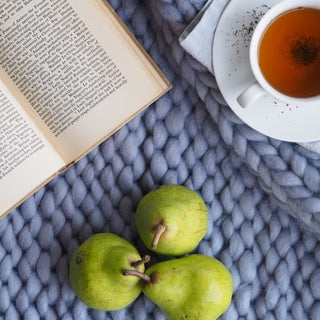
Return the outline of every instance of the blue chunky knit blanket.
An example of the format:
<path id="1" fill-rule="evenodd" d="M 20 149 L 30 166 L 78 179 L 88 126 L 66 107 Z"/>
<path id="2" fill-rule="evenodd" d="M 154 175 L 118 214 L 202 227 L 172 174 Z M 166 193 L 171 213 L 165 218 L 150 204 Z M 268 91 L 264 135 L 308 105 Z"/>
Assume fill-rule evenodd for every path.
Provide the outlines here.
<path id="1" fill-rule="evenodd" d="M 236 117 L 222 99 L 213 76 L 206 69 L 184 52 L 178 43 L 179 35 L 204 5 L 205 0 L 111 0 L 110 3 L 172 82 L 173 89 L 71 168 L 37 192 L 0 222 L 0 319 L 14 319 L 113 320 L 165 320 L 164 316 L 156 306 L 142 295 L 128 307 L 122 310 L 108 313 L 90 309 L 77 299 L 69 284 L 68 275 L 68 264 L 73 251 L 90 235 L 100 232 L 113 232 L 132 242 L 143 255 L 145 249 L 137 234 L 133 221 L 137 203 L 148 191 L 162 184 L 182 184 L 198 192 L 204 199 L 209 209 L 210 219 L 208 233 L 196 251 L 220 259 L 231 271 L 234 283 L 233 301 L 221 319 L 236 320 L 244 319 L 285 320 L 320 320 L 320 157 L 296 144 L 273 140 L 254 131 Z"/>

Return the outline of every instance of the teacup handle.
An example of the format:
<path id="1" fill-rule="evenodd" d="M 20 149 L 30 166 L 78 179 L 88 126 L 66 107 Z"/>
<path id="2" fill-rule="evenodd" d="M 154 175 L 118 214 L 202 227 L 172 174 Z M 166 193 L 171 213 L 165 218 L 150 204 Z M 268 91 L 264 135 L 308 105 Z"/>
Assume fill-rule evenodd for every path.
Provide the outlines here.
<path id="1" fill-rule="evenodd" d="M 259 98 L 266 94 L 266 91 L 256 82 L 255 82 L 241 93 L 237 98 L 237 102 L 244 108 L 245 108 L 257 101 Z"/>

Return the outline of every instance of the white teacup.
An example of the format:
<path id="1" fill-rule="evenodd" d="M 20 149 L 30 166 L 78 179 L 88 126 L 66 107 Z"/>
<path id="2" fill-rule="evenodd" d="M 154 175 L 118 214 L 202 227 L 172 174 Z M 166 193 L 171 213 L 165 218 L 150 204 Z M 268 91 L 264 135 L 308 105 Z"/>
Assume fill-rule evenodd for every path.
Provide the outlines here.
<path id="1" fill-rule="evenodd" d="M 320 104 L 320 94 L 314 96 L 302 98 L 293 97 L 282 93 L 269 84 L 269 83 L 265 78 L 259 66 L 259 50 L 260 42 L 266 30 L 276 18 L 290 10 L 302 8 L 311 8 L 320 9 L 320 0 L 284 0 L 273 7 L 264 15 L 257 25 L 252 36 L 250 44 L 250 65 L 256 80 L 254 83 L 238 96 L 237 100 L 240 105 L 245 108 L 257 101 L 261 97 L 267 93 L 280 100 L 290 104 L 301 105 L 315 104 L 316 103 Z"/>

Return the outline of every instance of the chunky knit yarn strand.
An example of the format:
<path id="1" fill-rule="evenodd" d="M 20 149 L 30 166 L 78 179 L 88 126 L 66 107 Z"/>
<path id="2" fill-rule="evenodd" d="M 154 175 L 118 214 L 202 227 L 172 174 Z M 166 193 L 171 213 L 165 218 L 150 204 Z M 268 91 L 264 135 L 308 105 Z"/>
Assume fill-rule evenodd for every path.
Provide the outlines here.
<path id="1" fill-rule="evenodd" d="M 204 5 L 206 0 L 111 0 L 110 3 L 174 85 L 172 90 L 69 169 L 46 185 L 0 222 L 0 319 L 9 320 L 23 319 L 30 320 L 72 320 L 165 320 L 163 314 L 152 302 L 142 295 L 128 307 L 114 312 L 104 312 L 90 309 L 77 299 L 68 280 L 69 259 L 79 244 L 91 235 L 100 232 L 113 232 L 132 242 L 143 255 L 146 251 L 136 232 L 133 219 L 137 203 L 147 192 L 160 185 L 169 183 L 185 185 L 201 194 L 209 209 L 210 220 L 207 234 L 196 250 L 199 253 L 217 257 L 229 268 L 233 276 L 234 288 L 232 303 L 221 319 L 230 320 L 320 320 L 320 156 L 306 150 L 297 144 L 278 141 L 262 135 L 251 129 L 235 116 L 225 103 L 212 76 L 179 46 L 178 39 L 181 32 Z M 156 261 L 162 257 L 152 257 Z"/>

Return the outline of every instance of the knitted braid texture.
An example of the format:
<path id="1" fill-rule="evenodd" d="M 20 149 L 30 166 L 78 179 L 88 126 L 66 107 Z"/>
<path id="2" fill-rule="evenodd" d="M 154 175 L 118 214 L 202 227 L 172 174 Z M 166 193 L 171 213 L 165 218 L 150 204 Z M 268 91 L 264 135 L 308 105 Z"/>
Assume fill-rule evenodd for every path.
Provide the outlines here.
<path id="1" fill-rule="evenodd" d="M 184 185 L 198 192 L 208 205 L 210 219 L 208 233 L 195 252 L 217 257 L 228 267 L 233 276 L 234 288 L 232 303 L 221 319 L 236 320 L 320 320 L 320 202 L 319 195 L 320 185 L 319 156 L 304 149 L 300 146 L 271 139 L 252 130 L 236 117 L 224 103 L 214 79 L 206 70 L 179 47 L 178 38 L 181 32 L 203 6 L 206 0 L 111 0 L 111 4 L 172 82 L 173 89 L 63 174 L 46 185 L 0 222 L 0 319 L 14 320 L 19 319 L 34 320 L 43 319 L 110 320 L 165 320 L 163 314 L 152 302 L 142 295 L 128 307 L 114 312 L 104 312 L 90 309 L 77 299 L 69 284 L 68 265 L 71 255 L 82 242 L 92 234 L 100 232 L 112 232 L 129 239 L 143 255 L 147 251 L 138 236 L 133 221 L 136 206 L 143 195 L 159 185 L 171 183 Z M 162 258 L 153 255 L 154 262 Z"/>

